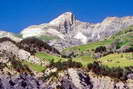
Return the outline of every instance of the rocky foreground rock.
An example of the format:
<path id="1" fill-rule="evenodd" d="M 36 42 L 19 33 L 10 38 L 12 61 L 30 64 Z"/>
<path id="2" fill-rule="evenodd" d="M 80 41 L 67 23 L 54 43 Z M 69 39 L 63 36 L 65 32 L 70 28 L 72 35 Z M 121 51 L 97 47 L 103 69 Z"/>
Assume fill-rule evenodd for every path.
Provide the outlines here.
<path id="1" fill-rule="evenodd" d="M 87 74 L 80 70 L 75 69 L 71 68 L 67 70 L 64 70 L 63 74 L 62 72 L 58 74 L 57 80 L 52 79 L 49 81 L 50 80 L 45 80 L 45 79 L 43 76 L 41 79 L 36 77 L 35 75 L 30 75 L 25 73 L 17 75 L 2 74 L 0 76 L 0 89 L 133 89 L 133 80 L 128 80 L 125 82 L 119 81 L 115 81 L 108 77 L 101 76 L 103 77 L 92 75 L 91 73 Z"/>

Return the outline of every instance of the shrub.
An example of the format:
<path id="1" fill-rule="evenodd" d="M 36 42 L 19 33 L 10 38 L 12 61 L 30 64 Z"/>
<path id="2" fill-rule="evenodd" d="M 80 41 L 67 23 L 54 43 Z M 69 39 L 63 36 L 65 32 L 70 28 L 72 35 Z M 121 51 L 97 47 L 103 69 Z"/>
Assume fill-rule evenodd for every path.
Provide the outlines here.
<path id="1" fill-rule="evenodd" d="M 100 46 L 96 48 L 95 53 L 99 53 L 97 52 L 103 53 L 101 52 L 106 52 L 106 47 L 104 46 Z"/>
<path id="2" fill-rule="evenodd" d="M 48 67 L 55 67 L 59 70 L 63 70 L 69 68 L 78 68 L 82 67 L 82 64 L 79 62 L 75 62 L 70 59 L 70 60 L 62 62 L 60 61 L 55 63 L 53 62 L 49 64 L 52 64 Z"/>
<path id="3" fill-rule="evenodd" d="M 132 70 L 128 70 L 131 68 L 119 68 L 121 67 L 113 68 L 109 68 L 108 66 L 100 65 L 100 63 L 99 62 L 95 62 L 93 63 L 88 65 L 88 69 L 95 73 L 99 75 L 109 76 L 112 77 L 117 78 L 124 81 L 125 80 L 127 80 L 127 74 Z"/>

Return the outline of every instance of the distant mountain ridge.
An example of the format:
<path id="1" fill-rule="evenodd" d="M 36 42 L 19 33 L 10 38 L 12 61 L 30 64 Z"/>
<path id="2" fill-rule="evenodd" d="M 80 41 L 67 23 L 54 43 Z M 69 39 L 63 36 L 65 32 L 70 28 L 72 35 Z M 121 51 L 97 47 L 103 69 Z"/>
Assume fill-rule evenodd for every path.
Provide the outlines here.
<path id="1" fill-rule="evenodd" d="M 43 38 L 41 37 L 45 38 L 46 36 L 50 38 L 53 37 L 54 39 L 48 41 L 48 43 L 52 46 L 53 46 L 58 49 L 61 50 L 64 48 L 66 48 L 83 44 L 87 44 L 88 42 L 92 42 L 106 39 L 116 33 L 129 26 L 133 24 L 133 16 L 119 17 L 108 17 L 104 19 L 101 23 L 97 23 L 95 24 L 86 22 L 82 22 L 76 19 L 76 17 L 71 12 L 67 12 L 62 14 L 53 20 L 48 23 L 37 25 L 33 25 L 26 28 L 21 31 L 22 38 L 32 37 Z"/>
<path id="2" fill-rule="evenodd" d="M 77 45 L 84 44 L 85 44 L 92 41 L 103 40 L 107 37 L 108 37 L 118 32 L 122 29 L 128 27 L 128 26 L 133 24 L 133 18 L 132 16 L 122 17 L 121 18 L 115 17 L 108 17 L 104 19 L 101 23 L 91 24 L 93 23 L 82 22 L 76 19 L 74 15 L 70 12 L 67 12 L 59 16 L 50 22 L 46 24 L 37 25 L 31 26 L 22 30 L 21 35 L 22 33 L 23 38 L 30 37 L 30 36 L 34 36 L 38 37 L 42 35 L 46 35 L 55 36 L 59 37 L 59 41 L 58 39 L 51 41 L 50 42 L 51 45 L 53 45 L 58 48 L 62 47 L 64 48 Z"/>

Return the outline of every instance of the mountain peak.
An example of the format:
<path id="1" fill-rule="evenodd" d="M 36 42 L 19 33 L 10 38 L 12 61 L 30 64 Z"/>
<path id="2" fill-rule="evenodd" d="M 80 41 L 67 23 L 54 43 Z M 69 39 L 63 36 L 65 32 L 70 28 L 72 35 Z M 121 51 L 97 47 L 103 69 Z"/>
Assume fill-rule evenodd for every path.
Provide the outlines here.
<path id="1" fill-rule="evenodd" d="M 71 12 L 66 12 L 62 14 L 63 16 L 63 14 L 66 15 L 73 15 L 73 13 Z"/>
<path id="2" fill-rule="evenodd" d="M 73 24 L 73 23 L 75 19 L 75 18 L 72 12 L 66 12 L 62 14 L 50 22 L 51 25 L 61 25 L 65 23 L 72 24 Z"/>
<path id="3" fill-rule="evenodd" d="M 71 17 L 75 15 L 71 12 L 66 12 L 62 14 L 60 14 L 71 18 Z"/>

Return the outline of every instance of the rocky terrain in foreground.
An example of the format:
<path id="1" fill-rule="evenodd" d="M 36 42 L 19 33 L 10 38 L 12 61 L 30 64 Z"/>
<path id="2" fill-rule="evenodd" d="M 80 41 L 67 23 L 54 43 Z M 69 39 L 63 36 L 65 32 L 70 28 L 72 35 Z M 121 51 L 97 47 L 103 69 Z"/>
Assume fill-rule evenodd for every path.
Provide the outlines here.
<path id="1" fill-rule="evenodd" d="M 14 76 L 15 75 L 11 75 L 8 71 L 6 74 L 0 72 L 1 73 L 0 78 L 0 89 L 132 89 L 133 87 L 133 75 L 131 75 L 131 78 L 124 82 L 117 80 L 119 81 L 116 81 L 110 78 L 105 76 L 101 77 L 94 74 L 91 74 L 91 72 L 88 74 L 84 74 L 86 73 L 79 69 L 68 68 L 70 69 L 66 70 L 65 70 L 61 72 L 57 72 L 59 73 L 55 77 L 51 75 L 50 78 L 49 78 L 45 80 L 42 80 L 46 78 L 46 76 L 40 76 L 41 78 L 36 77 L 36 75 L 32 75 L 25 73 L 18 74 Z M 57 71 L 52 72 L 52 70 L 51 69 L 51 73 L 55 73 Z"/>

